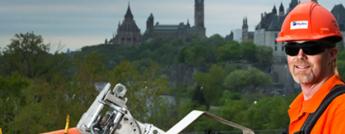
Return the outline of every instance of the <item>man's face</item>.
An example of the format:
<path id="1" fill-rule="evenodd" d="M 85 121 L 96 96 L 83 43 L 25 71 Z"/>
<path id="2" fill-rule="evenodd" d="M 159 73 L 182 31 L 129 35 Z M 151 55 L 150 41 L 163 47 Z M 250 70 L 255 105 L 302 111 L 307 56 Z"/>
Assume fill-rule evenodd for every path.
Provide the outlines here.
<path id="1" fill-rule="evenodd" d="M 334 66 L 332 61 L 335 61 L 336 52 L 335 48 L 326 49 L 325 47 L 324 51 L 320 52 L 316 54 L 309 55 L 305 53 L 302 49 L 298 49 L 298 54 L 294 56 L 288 55 L 287 53 L 287 60 L 289 68 L 290 73 L 292 74 L 293 78 L 297 83 L 304 84 L 313 84 L 317 83 L 321 81 L 333 73 L 333 66 Z"/>

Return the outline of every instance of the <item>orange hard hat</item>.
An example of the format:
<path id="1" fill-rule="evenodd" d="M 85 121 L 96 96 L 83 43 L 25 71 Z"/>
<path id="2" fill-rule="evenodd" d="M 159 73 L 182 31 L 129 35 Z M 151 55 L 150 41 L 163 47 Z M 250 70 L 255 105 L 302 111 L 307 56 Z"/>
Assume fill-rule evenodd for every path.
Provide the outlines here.
<path id="1" fill-rule="evenodd" d="M 339 29 L 339 27 L 335 18 L 329 11 L 317 3 L 311 1 L 309 2 L 301 3 L 296 6 L 286 17 L 284 21 L 280 32 L 276 40 L 278 42 L 304 41 L 311 41 L 323 39 L 327 38 L 331 38 L 335 42 L 342 40 L 342 35 Z"/>

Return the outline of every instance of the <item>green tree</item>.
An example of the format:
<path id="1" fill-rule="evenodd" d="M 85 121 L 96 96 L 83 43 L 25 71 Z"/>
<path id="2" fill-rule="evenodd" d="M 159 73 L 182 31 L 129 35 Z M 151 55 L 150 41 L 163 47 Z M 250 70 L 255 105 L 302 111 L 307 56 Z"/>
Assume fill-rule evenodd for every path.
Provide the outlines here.
<path id="1" fill-rule="evenodd" d="M 209 44 L 207 44 L 204 42 L 199 41 L 198 43 L 197 41 L 192 43 L 188 46 L 183 48 L 180 53 L 178 57 L 179 61 L 183 63 L 186 63 L 192 65 L 196 67 L 203 67 L 211 64 L 215 62 L 216 62 L 216 46 Z"/>
<path id="2" fill-rule="evenodd" d="M 273 53 L 272 48 L 265 46 L 257 46 L 256 48 L 255 59 L 256 61 L 254 62 L 257 67 L 261 69 L 266 70 L 270 68 L 273 62 Z"/>
<path id="3" fill-rule="evenodd" d="M 0 125 L 4 132 L 5 133 L 13 133 L 13 127 L 11 124 L 15 119 L 17 115 L 21 110 L 22 106 L 26 104 L 24 103 L 25 95 L 23 92 L 28 87 L 30 83 L 27 79 L 22 77 L 18 75 L 14 75 L 10 76 L 0 76 Z"/>
<path id="4" fill-rule="evenodd" d="M 225 40 L 221 35 L 217 34 L 213 34 L 215 35 L 211 35 L 209 38 L 208 37 L 206 41 L 208 45 L 221 45 L 225 43 Z"/>
<path id="5" fill-rule="evenodd" d="M 56 91 L 57 96 L 65 96 L 64 100 L 60 107 L 66 109 L 65 111 L 60 110 L 64 117 L 68 113 L 70 113 L 72 117 L 72 121 L 78 121 L 82 113 L 84 113 L 94 100 L 98 93 L 95 89 L 95 83 L 100 82 L 108 82 L 107 75 L 106 77 L 107 72 L 105 67 L 105 63 L 102 55 L 97 52 L 91 52 L 84 55 L 80 54 L 81 55 L 76 55 L 73 61 L 72 73 L 73 71 L 72 80 L 70 81 L 61 81 L 60 85 L 56 85 L 50 90 L 56 89 L 60 89 Z M 49 85 L 55 85 L 53 83 Z"/>
<path id="6" fill-rule="evenodd" d="M 208 102 L 206 102 L 205 96 L 203 90 L 203 86 L 197 86 L 194 90 L 192 98 L 193 104 L 194 102 L 196 106 L 195 107 L 199 106 L 197 105 L 202 105 L 209 106 Z"/>
<path id="7" fill-rule="evenodd" d="M 218 111 L 217 114 L 222 117 L 228 120 L 236 122 L 242 125 L 247 126 L 249 125 L 247 121 L 245 119 L 247 109 L 250 107 L 250 103 L 247 100 L 243 99 L 236 99 L 236 100 L 228 98 L 225 99 L 223 98 L 225 100 L 223 105 L 221 105 L 217 111 Z"/>
<path id="8" fill-rule="evenodd" d="M 229 62 L 241 59 L 242 54 L 240 46 L 237 42 L 228 42 L 224 44 L 219 46 L 218 48 L 217 46 L 217 57 L 218 61 L 227 61 Z"/>
<path id="9" fill-rule="evenodd" d="M 256 87 L 270 85 L 272 82 L 271 77 L 263 72 L 255 68 L 250 68 L 248 69 L 244 69 L 236 70 L 232 72 L 226 76 L 223 85 L 227 88 L 234 91 L 244 91 L 241 89 L 249 88 L 253 88 L 255 89 Z"/>
<path id="10" fill-rule="evenodd" d="M 128 61 L 123 61 L 110 71 L 108 77 L 111 81 L 111 83 L 121 83 L 125 85 L 128 90 L 127 94 L 128 100 L 128 106 L 131 112 L 135 118 L 141 121 L 146 122 L 151 122 L 160 126 L 165 127 L 171 126 L 175 119 L 167 119 L 162 117 L 169 117 L 171 113 L 175 113 L 175 111 L 170 109 L 170 105 L 166 99 L 166 97 L 162 97 L 163 94 L 169 94 L 170 90 L 168 86 L 168 81 L 165 76 L 159 73 L 160 67 L 159 65 L 153 62 L 149 63 L 145 69 L 139 71 L 138 66 Z M 168 107 L 170 110 L 169 112 Z"/>
<path id="11" fill-rule="evenodd" d="M 55 87 L 51 84 L 42 80 L 31 80 L 31 85 L 24 90 L 23 89 L 23 94 L 25 94 L 24 105 L 21 106 L 20 110 L 16 114 L 15 120 L 10 123 L 13 131 L 16 133 L 28 133 L 32 134 L 61 129 L 64 127 L 66 113 L 70 112 L 67 106 L 74 104 L 66 102 L 67 100 L 68 93 L 66 89 L 59 87 Z"/>
<path id="12" fill-rule="evenodd" d="M 256 100 L 249 105 L 249 107 L 245 113 L 245 115 L 243 118 L 248 124 L 251 128 L 256 129 L 278 129 L 285 128 L 288 124 L 289 121 L 287 113 L 289 103 L 290 99 L 287 98 L 289 97 L 276 96 L 272 96 L 274 97 L 267 97 Z"/>
<path id="13" fill-rule="evenodd" d="M 223 87 L 222 84 L 225 77 L 225 73 L 223 68 L 221 66 L 217 65 L 212 65 L 209 71 L 205 73 L 199 72 L 196 73 L 194 77 L 196 81 L 201 87 L 201 89 L 204 95 L 205 95 L 206 103 L 209 104 L 217 104 L 219 101 L 219 95 L 220 97 L 223 91 Z"/>
<path id="14" fill-rule="evenodd" d="M 74 64 L 76 68 L 75 77 L 81 84 L 85 84 L 91 87 L 93 87 L 94 83 L 97 82 L 104 80 L 105 80 L 106 76 L 105 75 L 105 64 L 104 60 L 102 56 L 99 52 L 92 52 L 85 55 L 78 55 L 76 59 L 74 60 Z"/>
<path id="15" fill-rule="evenodd" d="M 246 60 L 252 63 L 255 63 L 256 61 L 256 53 L 259 52 L 255 50 L 257 50 L 257 47 L 252 43 L 244 43 L 242 44 L 241 45 L 241 49 L 242 55 L 241 57 Z"/>
<path id="16" fill-rule="evenodd" d="M 43 44 L 43 38 L 39 35 L 32 33 L 20 33 L 14 35 L 16 36 L 12 39 L 10 44 L 4 48 L 4 51 L 2 52 L 3 58 L 3 62 L 1 66 L 1 70 L 3 74 L 11 74 L 17 72 L 30 78 L 41 76 L 46 73 L 52 68 L 57 65 L 49 61 L 52 55 L 48 53 L 50 49 L 49 44 Z"/>
<path id="17" fill-rule="evenodd" d="M 293 97 L 294 96 L 265 96 L 261 98 L 254 100 L 250 98 L 243 96 L 239 98 L 237 93 L 227 91 L 223 93 L 222 99 L 224 104 L 220 106 L 217 110 L 217 114 L 227 119 L 238 123 L 248 127 L 256 130 L 271 129 L 281 129 L 287 126 L 289 121 L 287 113 L 288 108 L 289 104 Z M 227 128 L 222 128 L 225 129 Z"/>

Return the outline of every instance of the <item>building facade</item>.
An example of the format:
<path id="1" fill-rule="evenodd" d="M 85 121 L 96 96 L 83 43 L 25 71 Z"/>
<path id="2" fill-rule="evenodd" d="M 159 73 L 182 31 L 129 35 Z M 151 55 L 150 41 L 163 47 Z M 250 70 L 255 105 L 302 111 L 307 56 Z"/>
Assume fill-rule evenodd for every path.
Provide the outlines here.
<path id="1" fill-rule="evenodd" d="M 282 3 L 281 3 L 279 7 L 279 12 L 276 7 L 277 6 L 274 6 L 271 12 L 267 13 L 266 12 L 261 14 L 261 20 L 257 26 L 256 26 L 254 34 L 254 43 L 258 45 L 262 45 L 267 46 L 272 48 L 275 62 L 279 62 L 281 63 L 285 59 L 285 55 L 284 50 L 281 43 L 276 42 L 275 40 L 277 37 L 279 33 L 281 27 L 286 15 L 296 6 L 297 6 L 298 2 L 297 0 L 292 0 L 286 13 L 285 14 L 285 9 Z"/>
<path id="2" fill-rule="evenodd" d="M 204 20 L 204 0 L 195 0 L 194 11 L 194 26 L 191 26 L 188 19 L 186 23 L 182 22 L 178 24 L 159 24 L 159 22 L 155 22 L 152 12 L 147 19 L 146 24 L 146 30 L 142 36 L 140 30 L 134 20 L 132 12 L 129 5 L 126 13 L 122 22 L 118 24 L 117 33 L 109 42 L 107 40 L 105 44 L 131 45 L 140 45 L 143 41 L 151 39 L 181 39 L 187 41 L 191 40 L 194 37 L 206 38 L 206 30 Z"/>
<path id="3" fill-rule="evenodd" d="M 189 40 L 194 37 L 198 37 L 205 38 L 206 36 L 206 29 L 204 25 L 204 0 L 195 0 L 194 13 L 194 26 L 191 26 L 188 19 L 186 23 L 182 22 L 178 24 L 159 24 L 159 22 L 155 23 L 153 14 L 151 13 L 147 20 L 146 25 L 146 30 L 144 34 L 144 38 L 145 40 L 150 39 L 158 39 L 156 38 L 163 39 L 180 39 L 188 41 Z"/>
<path id="4" fill-rule="evenodd" d="M 204 20 L 204 14 L 205 16 L 204 9 L 204 0 L 195 0 L 194 15 L 194 19 L 195 25 L 194 23 L 193 30 L 194 34 L 195 34 L 201 37 L 205 37 L 206 27 L 205 29 Z"/>
<path id="5" fill-rule="evenodd" d="M 254 38 L 254 32 L 250 31 L 249 32 L 248 20 L 247 17 L 243 18 L 242 27 L 242 29 L 235 29 L 230 32 L 231 33 L 225 36 L 225 40 L 231 40 L 239 42 L 248 42 L 252 43 Z"/>
<path id="6" fill-rule="evenodd" d="M 117 35 L 110 40 L 111 45 L 112 44 L 123 45 L 137 45 L 141 44 L 142 40 L 142 36 L 138 27 L 133 18 L 133 15 L 129 4 L 127 10 L 127 11 L 124 17 L 124 18 L 123 22 L 118 24 L 117 33 Z"/>

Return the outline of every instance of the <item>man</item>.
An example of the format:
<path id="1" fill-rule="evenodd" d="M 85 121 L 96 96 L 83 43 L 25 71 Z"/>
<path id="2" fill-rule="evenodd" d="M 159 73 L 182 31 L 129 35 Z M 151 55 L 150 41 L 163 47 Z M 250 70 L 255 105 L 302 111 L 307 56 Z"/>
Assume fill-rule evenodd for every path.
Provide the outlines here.
<path id="1" fill-rule="evenodd" d="M 298 5 L 289 13 L 283 23 L 282 28 L 276 40 L 278 42 L 284 42 L 285 51 L 287 55 L 287 59 L 289 70 L 294 79 L 300 86 L 302 91 L 291 104 L 288 111 L 290 119 L 289 130 L 289 134 L 300 133 L 327 134 L 345 134 L 345 94 L 342 94 L 334 98 L 329 105 L 326 105 L 325 110 L 321 112 L 320 116 L 316 118 L 315 124 L 308 127 L 309 121 L 308 116 L 310 119 L 314 115 L 324 99 L 329 98 L 330 97 L 325 97 L 338 85 L 344 85 L 337 72 L 336 61 L 337 49 L 335 44 L 342 40 L 342 36 L 334 16 L 326 9 L 315 2 L 309 1 Z M 305 132 L 306 128 L 310 130 L 309 132 Z"/>

